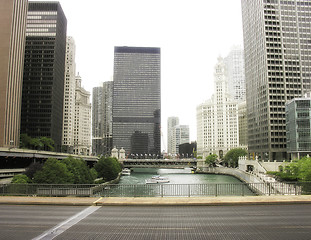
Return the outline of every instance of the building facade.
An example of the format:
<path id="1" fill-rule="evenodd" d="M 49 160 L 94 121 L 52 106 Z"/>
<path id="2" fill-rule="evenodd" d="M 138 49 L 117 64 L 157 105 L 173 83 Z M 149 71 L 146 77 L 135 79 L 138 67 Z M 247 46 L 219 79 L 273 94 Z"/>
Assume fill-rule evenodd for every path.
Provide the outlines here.
<path id="1" fill-rule="evenodd" d="M 287 151 L 290 155 L 291 159 L 299 159 L 303 157 L 311 154 L 311 98 L 295 98 L 286 103 L 286 129 L 287 147 Z"/>
<path id="2" fill-rule="evenodd" d="M 4 0 L 1 2 L 0 15 L 0 48 L 1 52 L 0 57 L 0 147 L 18 147 L 20 139 L 20 118 L 22 91 L 23 69 L 24 62 L 26 23 L 28 3 L 28 0 Z"/>
<path id="3" fill-rule="evenodd" d="M 53 139 L 55 143 L 55 150 L 60 152 L 62 141 L 63 111 L 64 91 L 65 60 L 66 50 L 66 33 L 67 21 L 63 11 L 59 2 L 43 2 L 29 2 L 28 9 L 26 36 L 26 43 L 22 95 L 21 126 L 21 133 L 27 134 L 31 137 L 47 137 Z"/>
<path id="4" fill-rule="evenodd" d="M 112 80 L 107 82 L 104 82 L 102 87 L 93 88 L 92 116 L 93 121 L 92 122 L 92 148 L 93 154 L 98 155 L 110 156 L 112 148 L 112 100 L 113 84 Z"/>
<path id="5" fill-rule="evenodd" d="M 189 130 L 189 126 L 187 125 L 177 125 L 173 127 L 172 132 L 173 137 L 172 140 L 172 152 L 171 154 L 179 155 L 179 146 L 182 144 L 186 143 L 190 143 Z"/>
<path id="6" fill-rule="evenodd" d="M 238 103 L 238 120 L 239 138 L 239 147 L 245 149 L 249 148 L 248 147 L 248 131 L 247 116 L 247 112 L 246 101 L 244 101 Z"/>
<path id="7" fill-rule="evenodd" d="M 74 138 L 74 128 L 75 106 L 75 86 L 76 82 L 75 78 L 76 74 L 76 69 L 75 56 L 76 48 L 74 40 L 72 37 L 67 37 L 66 56 L 65 76 L 64 97 L 63 120 L 63 128 L 62 147 L 62 151 L 69 153 L 73 153 Z"/>
<path id="8" fill-rule="evenodd" d="M 175 147 L 173 142 L 174 136 L 173 130 L 175 126 L 179 125 L 179 118 L 177 117 L 169 117 L 167 121 L 167 153 L 170 154 L 175 154 L 176 152 L 176 147 Z"/>
<path id="9" fill-rule="evenodd" d="M 91 155 L 91 110 L 90 97 L 90 93 L 84 89 L 81 85 L 81 78 L 78 74 L 76 77 L 75 100 L 75 107 L 74 130 L 74 140 L 73 153 L 76 154 L 87 155 Z"/>
<path id="10" fill-rule="evenodd" d="M 311 24 L 311 6 L 309 0 L 293 0 L 289 1 L 267 0 L 242 0 L 242 15 L 244 40 L 245 62 L 246 94 L 248 118 L 248 146 L 250 155 L 257 155 L 259 159 L 282 160 L 287 158 L 286 147 L 286 133 L 285 102 L 294 98 L 300 97 L 306 92 L 310 91 L 311 53 L 310 44 Z"/>
<path id="11" fill-rule="evenodd" d="M 245 96 L 246 92 L 245 87 L 245 80 L 244 59 L 244 52 L 241 46 L 234 46 L 231 50 L 227 57 L 224 59 L 225 67 L 225 71 L 228 82 L 228 86 L 229 94 L 231 95 L 232 99 L 237 101 L 240 102 L 245 101 L 246 97 Z"/>
<path id="12" fill-rule="evenodd" d="M 161 152 L 161 137 L 160 132 L 161 114 L 161 69 L 160 48 L 134 47 L 115 47 L 114 52 L 114 68 L 113 91 L 113 108 L 112 106 L 113 120 L 112 130 L 113 136 L 113 146 L 119 149 L 123 147 L 127 156 L 142 155 L 149 154 L 155 156 L 160 156 Z"/>
<path id="13" fill-rule="evenodd" d="M 197 107 L 197 147 L 198 155 L 205 157 L 211 154 L 216 154 L 220 159 L 231 149 L 239 146 L 238 121 L 238 109 L 237 102 L 232 99 L 229 95 L 224 63 L 222 58 L 219 58 L 215 68 L 214 79 L 214 84 L 215 88 L 213 97 Z"/>

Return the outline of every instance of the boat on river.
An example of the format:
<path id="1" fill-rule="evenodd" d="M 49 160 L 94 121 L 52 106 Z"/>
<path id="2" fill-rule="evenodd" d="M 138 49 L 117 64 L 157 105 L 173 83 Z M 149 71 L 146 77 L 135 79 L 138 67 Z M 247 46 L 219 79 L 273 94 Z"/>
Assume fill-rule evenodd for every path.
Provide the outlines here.
<path id="1" fill-rule="evenodd" d="M 144 182 L 147 184 L 151 184 L 164 183 L 168 183 L 170 182 L 169 178 L 160 176 L 154 176 L 150 179 L 148 179 Z"/>
<path id="2" fill-rule="evenodd" d="M 124 168 L 121 173 L 123 175 L 130 175 L 131 174 L 131 170 L 127 168 Z"/>

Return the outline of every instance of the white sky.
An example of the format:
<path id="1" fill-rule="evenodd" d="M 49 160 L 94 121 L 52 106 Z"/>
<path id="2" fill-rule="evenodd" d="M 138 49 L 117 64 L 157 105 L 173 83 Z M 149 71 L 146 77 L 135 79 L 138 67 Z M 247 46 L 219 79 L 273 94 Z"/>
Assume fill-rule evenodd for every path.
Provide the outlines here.
<path id="1" fill-rule="evenodd" d="M 213 72 L 218 56 L 226 56 L 233 45 L 243 45 L 241 10 L 241 0 L 90 0 L 86 1 L 78 0 L 59 0 L 67 18 L 67 35 L 74 37 L 76 44 L 76 58 L 77 70 L 82 78 L 82 85 L 91 93 L 93 87 L 99 86 L 102 82 L 112 80 L 113 72 L 113 66 L 114 46 L 161 47 L 161 62 L 162 130 L 163 134 L 162 143 L 162 149 L 166 149 L 167 139 L 167 118 L 171 116 L 178 116 L 181 124 L 190 126 L 190 141 L 196 140 L 196 106 L 210 98 L 213 93 L 214 85 Z"/>

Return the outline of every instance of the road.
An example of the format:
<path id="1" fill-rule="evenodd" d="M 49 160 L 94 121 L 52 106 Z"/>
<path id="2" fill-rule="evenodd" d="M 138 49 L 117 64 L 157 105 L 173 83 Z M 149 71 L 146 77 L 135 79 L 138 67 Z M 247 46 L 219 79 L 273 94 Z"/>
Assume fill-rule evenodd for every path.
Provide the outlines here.
<path id="1" fill-rule="evenodd" d="M 72 239 L 76 240 L 83 239 L 125 239 L 129 240 L 176 239 L 206 239 L 210 240 L 217 239 L 240 239 L 254 240 L 279 239 L 285 240 L 290 239 L 310 239 L 311 233 L 311 204 L 296 204 L 294 205 L 260 205 L 238 206 L 123 206 L 93 206 L 89 207 L 77 206 L 44 206 L 0 205 L 0 239 L 10 240 L 19 239 Z"/>

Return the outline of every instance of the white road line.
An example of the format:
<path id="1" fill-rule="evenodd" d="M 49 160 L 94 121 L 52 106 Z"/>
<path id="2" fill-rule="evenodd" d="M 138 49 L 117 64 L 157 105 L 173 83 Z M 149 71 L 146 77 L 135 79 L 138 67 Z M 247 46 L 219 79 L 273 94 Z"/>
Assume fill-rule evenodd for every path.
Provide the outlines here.
<path id="1" fill-rule="evenodd" d="M 32 239 L 34 240 L 50 240 L 54 238 L 62 233 L 83 219 L 97 210 L 102 206 L 91 206 L 73 216 L 66 220 L 60 223 L 54 227 L 48 230 L 37 237 L 35 238 Z"/>

